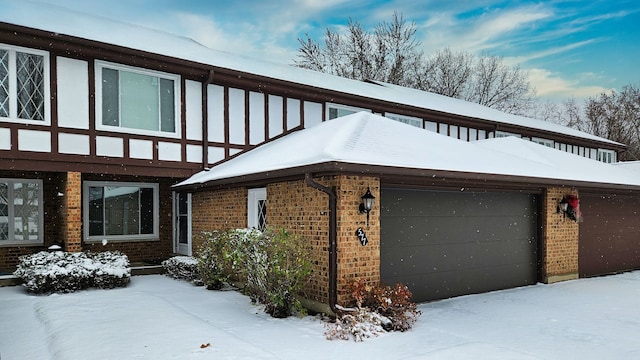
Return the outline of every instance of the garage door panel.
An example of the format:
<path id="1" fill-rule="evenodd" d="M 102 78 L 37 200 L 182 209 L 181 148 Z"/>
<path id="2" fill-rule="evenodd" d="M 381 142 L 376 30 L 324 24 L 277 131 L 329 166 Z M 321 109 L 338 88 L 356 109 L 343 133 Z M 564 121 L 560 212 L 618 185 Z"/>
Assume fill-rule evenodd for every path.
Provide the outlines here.
<path id="1" fill-rule="evenodd" d="M 579 272 L 582 277 L 593 276 L 619 272 L 640 268 L 640 196 L 611 194 L 607 195 L 583 194 L 580 198 L 583 220 L 580 224 L 579 251 Z"/>
<path id="2" fill-rule="evenodd" d="M 399 277 L 390 277 L 387 282 L 390 284 L 401 282 L 407 285 L 412 292 L 414 299 L 440 299 L 469 294 L 486 292 L 498 289 L 504 289 L 536 284 L 532 277 L 536 274 L 526 274 L 521 277 L 516 277 L 509 275 L 513 273 L 513 266 L 507 264 L 501 266 L 482 269 L 463 269 L 444 275 L 440 272 L 422 273 Z"/>
<path id="3" fill-rule="evenodd" d="M 481 241 L 493 238 L 512 238 L 520 236 L 524 233 L 531 233 L 535 231 L 535 223 L 526 217 L 510 215 L 497 217 L 479 216 L 464 217 L 465 226 L 460 226 L 461 217 L 455 216 L 440 216 L 428 217 L 406 216 L 385 216 L 385 226 L 396 230 L 394 235 L 389 234 L 389 244 L 395 242 L 404 246 L 422 244 L 426 242 L 430 244 L 445 243 L 461 243 Z M 501 224 L 498 228 L 495 223 Z"/>
<path id="4" fill-rule="evenodd" d="M 535 243 L 530 238 L 517 240 L 498 242 L 440 244 L 390 248 L 386 248 L 381 258 L 387 268 L 387 274 L 392 275 L 414 272 L 424 273 L 482 268 L 490 264 L 494 266 L 523 264 L 528 265 L 535 265 L 536 259 L 531 255 L 536 253 Z"/>
<path id="5" fill-rule="evenodd" d="M 415 301 L 425 301 L 478 292 L 532 284 L 537 281 L 537 203 L 534 195 L 514 193 L 481 193 L 425 191 L 383 188 L 381 194 L 381 270 L 383 282 L 392 283 L 401 282 L 407 284 L 414 294 Z"/>

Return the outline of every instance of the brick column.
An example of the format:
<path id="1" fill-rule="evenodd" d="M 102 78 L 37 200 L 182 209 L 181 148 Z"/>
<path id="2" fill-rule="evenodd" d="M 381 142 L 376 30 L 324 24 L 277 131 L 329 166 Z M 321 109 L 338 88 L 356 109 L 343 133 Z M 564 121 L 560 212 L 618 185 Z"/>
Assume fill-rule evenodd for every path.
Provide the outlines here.
<path id="1" fill-rule="evenodd" d="M 543 235 L 541 247 L 542 275 L 544 283 L 552 283 L 567 280 L 579 278 L 578 260 L 579 242 L 579 224 L 560 213 L 557 212 L 557 208 L 564 195 L 572 194 L 578 196 L 578 191 L 573 188 L 547 188 L 543 197 L 542 219 L 543 231 Z"/>
<path id="2" fill-rule="evenodd" d="M 370 285 L 380 285 L 380 183 L 379 178 L 373 177 L 351 176 L 340 175 L 339 180 L 339 185 L 337 189 L 337 210 L 338 278 L 337 287 L 339 304 L 343 305 L 352 300 L 349 290 L 354 281 L 363 279 Z M 361 196 L 365 194 L 368 187 L 375 198 L 374 205 L 369 215 L 369 226 L 367 229 L 366 214 L 359 214 L 359 206 L 361 202 Z M 356 233 L 357 228 L 362 228 L 368 240 L 367 245 L 362 245 Z"/>
<path id="3" fill-rule="evenodd" d="M 62 204 L 62 213 L 63 225 L 62 230 L 64 241 L 64 245 L 65 251 L 72 252 L 77 252 L 82 251 L 82 220 L 81 216 L 82 192 L 81 172 L 67 172 L 64 186 L 64 194 Z"/>

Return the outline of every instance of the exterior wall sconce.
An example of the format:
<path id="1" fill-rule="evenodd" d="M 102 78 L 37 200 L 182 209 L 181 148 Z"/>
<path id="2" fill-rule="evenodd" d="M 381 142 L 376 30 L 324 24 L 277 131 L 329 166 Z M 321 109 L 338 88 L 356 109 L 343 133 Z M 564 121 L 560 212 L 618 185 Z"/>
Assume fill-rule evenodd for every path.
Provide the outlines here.
<path id="1" fill-rule="evenodd" d="M 371 193 L 369 188 L 368 186 L 366 193 L 362 196 L 361 197 L 362 202 L 359 206 L 359 211 L 362 215 L 362 213 L 366 213 L 367 224 L 367 228 L 369 228 L 369 214 L 373 206 L 375 198 Z"/>
<path id="2" fill-rule="evenodd" d="M 557 213 L 562 213 L 565 218 L 568 216 L 570 219 L 577 222 L 581 220 L 581 216 L 579 208 L 579 199 L 574 195 L 565 195 L 559 203 L 557 207 Z"/>

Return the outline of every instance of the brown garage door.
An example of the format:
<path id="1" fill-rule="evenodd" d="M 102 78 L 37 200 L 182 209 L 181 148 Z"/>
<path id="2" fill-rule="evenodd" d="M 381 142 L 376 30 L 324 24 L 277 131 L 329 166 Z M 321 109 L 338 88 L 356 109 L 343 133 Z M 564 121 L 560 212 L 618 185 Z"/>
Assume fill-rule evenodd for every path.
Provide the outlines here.
<path id="1" fill-rule="evenodd" d="M 403 283 L 408 285 L 418 302 L 533 284 L 537 282 L 537 201 L 535 195 L 516 193 L 423 191 L 392 188 L 382 188 L 381 195 L 381 277 L 386 284 Z"/>
<path id="2" fill-rule="evenodd" d="M 640 196 L 620 195 L 608 195 L 580 194 L 580 203 L 583 219 L 579 226 L 579 272 L 581 277 L 595 276 L 640 268 Z"/>

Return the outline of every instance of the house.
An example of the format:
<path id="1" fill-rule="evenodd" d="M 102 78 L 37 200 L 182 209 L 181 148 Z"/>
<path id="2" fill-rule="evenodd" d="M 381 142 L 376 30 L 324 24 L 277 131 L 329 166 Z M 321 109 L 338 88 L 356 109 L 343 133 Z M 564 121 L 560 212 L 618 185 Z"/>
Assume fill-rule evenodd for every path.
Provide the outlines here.
<path id="1" fill-rule="evenodd" d="M 347 285 L 355 278 L 407 283 L 420 301 L 488 290 L 589 276 L 640 267 L 637 224 L 640 183 L 635 170 L 613 164 L 625 145 L 552 123 L 507 114 L 475 104 L 384 83 L 355 81 L 282 65 L 261 62 L 210 49 L 186 38 L 45 4 L 0 0 L 0 203 L 0 269 L 10 272 L 20 255 L 37 252 L 59 242 L 68 251 L 122 250 L 134 262 L 155 262 L 176 254 L 193 254 L 198 249 L 200 231 L 246 227 L 281 226 L 308 239 L 313 248 L 314 276 L 305 290 L 310 303 L 334 305 L 347 299 Z M 576 223 L 557 210 L 565 195 L 579 196 L 584 222 Z M 369 189 L 376 198 L 374 208 L 364 216 L 359 210 L 361 196 Z"/>

